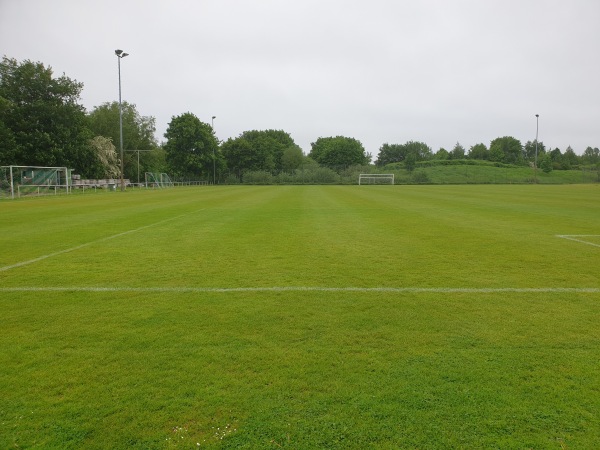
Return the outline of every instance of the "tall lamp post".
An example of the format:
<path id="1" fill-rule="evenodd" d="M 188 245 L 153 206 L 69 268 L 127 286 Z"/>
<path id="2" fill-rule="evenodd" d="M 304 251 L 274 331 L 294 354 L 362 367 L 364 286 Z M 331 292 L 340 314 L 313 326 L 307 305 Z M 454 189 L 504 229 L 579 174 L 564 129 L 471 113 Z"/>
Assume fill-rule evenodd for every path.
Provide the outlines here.
<path id="1" fill-rule="evenodd" d="M 216 169 L 215 150 L 213 146 L 213 184 L 217 185 L 216 184 Z M 214 120 L 216 117 L 217 116 L 212 116 L 211 121 L 211 127 L 213 130 L 213 134 L 214 132 Z"/>
<path id="2" fill-rule="evenodd" d="M 534 164 L 535 168 L 535 180 L 537 184 L 537 173 L 538 145 L 538 141 L 539 121 L 539 114 L 535 114 L 536 118 L 536 132 L 535 151 L 535 160 Z"/>
<path id="3" fill-rule="evenodd" d="M 123 52 L 123 50 L 117 49 L 115 53 L 118 59 L 118 67 L 119 89 L 119 118 L 120 140 L 120 179 L 121 191 L 125 191 L 124 176 L 124 166 L 123 143 L 123 137 L 122 114 L 121 86 L 121 79 L 120 62 L 122 58 L 128 56 L 128 53 Z"/>

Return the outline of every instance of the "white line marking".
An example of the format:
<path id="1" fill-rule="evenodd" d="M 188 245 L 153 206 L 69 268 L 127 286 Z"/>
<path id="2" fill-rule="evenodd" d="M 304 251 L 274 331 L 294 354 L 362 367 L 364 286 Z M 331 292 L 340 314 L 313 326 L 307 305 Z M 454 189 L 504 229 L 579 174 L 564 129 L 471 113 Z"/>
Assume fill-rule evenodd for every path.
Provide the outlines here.
<path id="1" fill-rule="evenodd" d="M 556 235 L 556 237 L 573 241 L 593 246 L 598 247 L 600 247 L 600 244 L 598 244 L 584 240 L 578 238 L 589 237 L 600 237 L 600 235 Z"/>
<path id="2" fill-rule="evenodd" d="M 299 286 L 293 287 L 249 287 L 227 288 L 205 287 L 93 287 L 71 286 L 69 287 L 0 287 L 0 292 L 119 292 L 162 293 L 213 293 L 278 292 L 347 292 L 374 293 L 378 292 L 387 293 L 507 293 L 600 293 L 600 288 L 563 288 L 559 287 L 537 288 L 474 288 L 430 287 L 370 287 L 303 287 Z"/>
<path id="3" fill-rule="evenodd" d="M 98 243 L 106 241 L 142 230 L 183 217 L 192 213 L 187 213 L 147 225 L 134 229 L 126 231 L 92 241 L 73 247 L 55 252 L 32 259 L 13 264 L 8 266 L 0 267 L 0 272 L 6 271 L 12 269 L 27 265 L 49 258 L 73 251 Z M 203 210 L 201 209 L 193 212 L 196 212 Z"/>

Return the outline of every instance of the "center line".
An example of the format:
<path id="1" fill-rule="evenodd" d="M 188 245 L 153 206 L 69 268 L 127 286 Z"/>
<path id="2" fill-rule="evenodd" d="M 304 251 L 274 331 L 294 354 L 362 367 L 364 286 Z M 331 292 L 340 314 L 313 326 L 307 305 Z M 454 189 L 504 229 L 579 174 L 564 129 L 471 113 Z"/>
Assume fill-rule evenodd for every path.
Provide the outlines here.
<path id="1" fill-rule="evenodd" d="M 155 293 L 206 293 L 283 292 L 350 292 L 369 293 L 373 292 L 392 293 L 465 293 L 469 294 L 502 293 L 600 293 L 600 287 L 577 287 L 508 288 L 429 287 L 326 287 L 322 286 L 256 287 L 157 287 L 103 287 L 65 286 L 63 287 L 0 287 L 0 292 L 128 292 Z"/>

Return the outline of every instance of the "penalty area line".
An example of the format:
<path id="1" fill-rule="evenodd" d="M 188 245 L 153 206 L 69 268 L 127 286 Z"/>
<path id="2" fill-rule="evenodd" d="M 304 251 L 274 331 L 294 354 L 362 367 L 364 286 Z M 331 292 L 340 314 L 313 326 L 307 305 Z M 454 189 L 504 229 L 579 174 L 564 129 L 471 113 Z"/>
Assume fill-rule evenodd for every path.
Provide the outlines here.
<path id="1" fill-rule="evenodd" d="M 556 237 L 581 243 L 592 246 L 600 248 L 600 244 L 598 244 L 581 238 L 597 237 L 596 238 L 600 237 L 600 235 L 556 235 Z"/>
<path id="2" fill-rule="evenodd" d="M 71 252 L 99 243 L 103 242 L 123 236 L 162 224 L 167 222 L 172 221 L 196 212 L 204 210 L 205 208 L 202 209 L 170 218 L 150 224 L 140 227 L 122 232 L 102 238 L 55 252 L 44 255 L 28 260 L 19 262 L 8 266 L 0 267 L 0 272 L 20 267 L 38 262 L 52 257 Z"/>
<path id="3" fill-rule="evenodd" d="M 477 294 L 512 293 L 600 293 L 600 288 L 563 288 L 559 287 L 537 288 L 487 288 L 417 287 L 308 287 L 246 287 L 228 288 L 206 287 L 93 287 L 72 286 L 68 287 L 0 287 L 0 292 L 77 292 L 100 293 L 105 292 L 160 293 L 208 293 L 283 292 L 331 292 L 388 293 L 473 293 Z"/>

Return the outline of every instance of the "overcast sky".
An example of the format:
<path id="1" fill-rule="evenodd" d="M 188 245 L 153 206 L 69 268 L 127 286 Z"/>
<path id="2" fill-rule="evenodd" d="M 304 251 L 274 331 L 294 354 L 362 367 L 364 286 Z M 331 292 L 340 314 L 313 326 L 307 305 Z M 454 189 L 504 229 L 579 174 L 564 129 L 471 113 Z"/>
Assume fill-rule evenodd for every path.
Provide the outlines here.
<path id="1" fill-rule="evenodd" d="M 0 54 L 19 60 L 38 61 L 84 84 L 82 103 L 89 110 L 105 102 L 118 100 L 117 48 L 130 53 L 121 64 L 123 100 L 136 104 L 140 115 L 155 117 L 159 143 L 172 117 L 189 111 L 208 124 L 213 115 L 216 134 L 222 141 L 248 130 L 284 129 L 307 154 L 317 137 L 342 135 L 359 139 L 375 159 L 383 143 L 400 144 L 410 140 L 425 141 L 435 153 L 441 146 L 449 150 L 459 141 L 465 148 L 509 134 L 524 142 L 536 139 L 536 113 L 539 117 L 539 140 L 564 152 L 569 145 L 580 155 L 587 146 L 600 147 L 600 0 L 235 0 L 0 0 Z"/>

